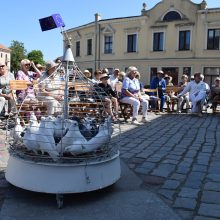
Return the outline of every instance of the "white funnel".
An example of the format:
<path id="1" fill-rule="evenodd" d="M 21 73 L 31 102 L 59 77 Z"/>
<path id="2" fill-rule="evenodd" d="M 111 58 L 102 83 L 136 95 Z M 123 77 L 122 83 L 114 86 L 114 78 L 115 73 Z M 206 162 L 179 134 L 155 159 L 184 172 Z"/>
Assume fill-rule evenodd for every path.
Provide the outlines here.
<path id="1" fill-rule="evenodd" d="M 68 61 L 66 62 L 70 61 L 75 62 L 75 60 L 73 56 L 72 50 L 71 49 L 69 45 L 65 52 L 63 58 L 62 62 L 63 61 Z"/>

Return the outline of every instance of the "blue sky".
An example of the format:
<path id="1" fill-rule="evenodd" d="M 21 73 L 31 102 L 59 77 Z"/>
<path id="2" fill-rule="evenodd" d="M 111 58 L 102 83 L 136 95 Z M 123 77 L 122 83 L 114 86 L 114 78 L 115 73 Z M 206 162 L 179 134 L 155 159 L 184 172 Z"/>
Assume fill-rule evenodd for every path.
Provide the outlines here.
<path id="1" fill-rule="evenodd" d="M 94 14 L 98 12 L 104 20 L 105 19 L 118 17 L 133 16 L 140 15 L 143 2 L 146 2 L 148 10 L 151 8 L 157 3 L 161 1 L 157 0 L 113 0 L 109 1 L 99 0 L 82 0 L 78 1 L 74 0 L 19 0 L 6 0 L 1 2 L 1 20 L 0 43 L 8 47 L 11 45 L 12 40 L 16 40 L 23 43 L 27 51 L 36 50 L 40 50 L 43 52 L 45 60 L 55 59 L 57 57 L 63 55 L 62 41 L 63 39 L 59 29 L 54 29 L 46 32 L 42 32 L 38 20 L 41 18 L 49 16 L 53 14 L 59 13 L 63 19 L 66 25 L 65 29 L 69 29 L 78 26 L 94 21 Z M 220 0 L 206 0 L 209 8 L 216 7 L 220 7 Z M 199 3 L 203 0 L 194 0 L 193 3 Z"/>

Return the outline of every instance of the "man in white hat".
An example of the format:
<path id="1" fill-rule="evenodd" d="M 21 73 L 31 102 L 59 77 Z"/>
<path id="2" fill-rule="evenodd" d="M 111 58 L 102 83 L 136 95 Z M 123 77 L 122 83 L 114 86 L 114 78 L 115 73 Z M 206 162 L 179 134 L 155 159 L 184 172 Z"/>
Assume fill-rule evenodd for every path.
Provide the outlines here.
<path id="1" fill-rule="evenodd" d="M 192 103 L 192 113 L 197 113 L 201 118 L 202 114 L 202 107 L 205 101 L 207 90 L 206 83 L 201 79 L 203 79 L 202 74 L 197 72 L 197 73 L 194 74 L 194 80 L 189 82 L 182 92 L 177 96 L 178 98 L 181 97 L 188 92 L 189 92 L 189 96 L 190 100 Z"/>
<path id="2" fill-rule="evenodd" d="M 46 104 L 47 108 L 47 113 L 48 115 L 52 115 L 58 112 L 62 112 L 62 107 L 64 96 L 63 92 L 61 89 L 61 81 L 59 77 L 59 74 L 56 74 L 56 70 L 59 64 L 56 64 L 56 63 L 52 61 L 48 61 L 46 64 L 46 68 L 45 72 L 43 72 L 39 80 L 39 92 L 37 95 L 39 101 L 43 101 Z"/>

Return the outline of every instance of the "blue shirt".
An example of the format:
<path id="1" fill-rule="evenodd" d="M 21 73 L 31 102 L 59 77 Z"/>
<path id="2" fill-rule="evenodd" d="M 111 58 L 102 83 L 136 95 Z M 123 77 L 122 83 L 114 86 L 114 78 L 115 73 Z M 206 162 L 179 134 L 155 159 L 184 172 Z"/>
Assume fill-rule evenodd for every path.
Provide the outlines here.
<path id="1" fill-rule="evenodd" d="M 125 96 L 127 95 L 123 92 L 126 90 L 128 90 L 130 93 L 135 94 L 139 92 L 140 90 L 140 83 L 138 79 L 134 78 L 135 79 L 130 79 L 129 77 L 125 77 L 125 79 L 123 81 L 122 87 L 121 98 L 127 97 Z"/>
<path id="2" fill-rule="evenodd" d="M 156 77 L 151 81 L 150 86 L 151 89 L 155 89 L 159 88 L 159 93 L 164 94 L 164 93 L 166 89 L 166 81 L 162 78 L 163 79 L 159 79 L 158 77 Z"/>

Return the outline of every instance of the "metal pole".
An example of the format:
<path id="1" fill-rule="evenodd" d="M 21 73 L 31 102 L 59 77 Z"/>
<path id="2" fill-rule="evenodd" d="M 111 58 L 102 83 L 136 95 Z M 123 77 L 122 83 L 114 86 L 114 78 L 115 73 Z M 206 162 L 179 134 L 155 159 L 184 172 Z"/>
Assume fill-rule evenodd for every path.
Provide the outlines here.
<path id="1" fill-rule="evenodd" d="M 68 105 L 68 99 L 69 93 L 68 89 L 69 75 L 69 61 L 67 61 L 66 66 L 66 72 L 65 83 L 64 98 L 64 119 L 68 119 L 69 114 L 67 113 L 69 112 Z"/>

